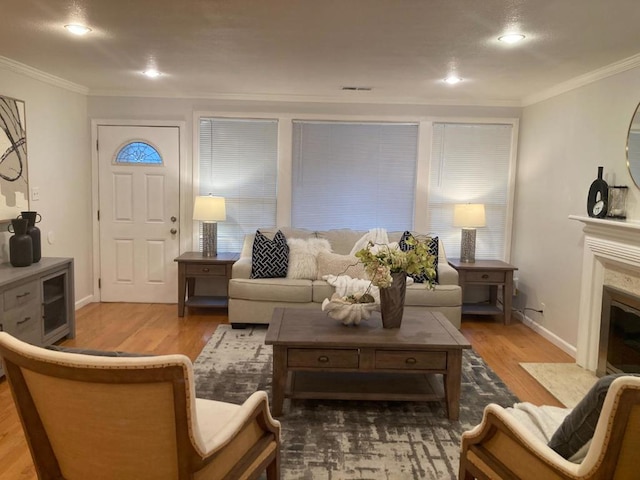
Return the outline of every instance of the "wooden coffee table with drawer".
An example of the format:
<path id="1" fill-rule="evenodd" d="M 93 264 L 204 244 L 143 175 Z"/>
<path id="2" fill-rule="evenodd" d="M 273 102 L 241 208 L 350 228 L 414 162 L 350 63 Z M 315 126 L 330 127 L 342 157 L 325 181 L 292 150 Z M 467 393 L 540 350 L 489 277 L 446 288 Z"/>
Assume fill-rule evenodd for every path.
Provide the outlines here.
<path id="1" fill-rule="evenodd" d="M 282 415 L 284 399 L 321 399 L 419 401 L 445 400 L 449 419 L 458 420 L 461 378 L 462 350 L 471 348 L 469 342 L 442 314 L 433 312 L 404 313 L 401 329 L 383 329 L 379 312 L 375 312 L 369 320 L 361 322 L 359 326 L 345 326 L 318 309 L 275 308 L 264 343 L 273 346 L 272 412 L 276 416 Z"/>

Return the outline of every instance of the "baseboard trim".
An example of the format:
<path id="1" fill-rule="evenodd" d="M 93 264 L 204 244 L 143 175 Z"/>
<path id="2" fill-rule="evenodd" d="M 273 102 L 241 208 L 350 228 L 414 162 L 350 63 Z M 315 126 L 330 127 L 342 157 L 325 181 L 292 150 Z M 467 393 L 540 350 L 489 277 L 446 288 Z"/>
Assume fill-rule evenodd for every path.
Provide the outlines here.
<path id="1" fill-rule="evenodd" d="M 75 310 L 77 310 L 95 301 L 93 295 L 89 295 L 75 302 Z"/>
<path id="2" fill-rule="evenodd" d="M 565 341 L 527 316 L 522 314 L 520 311 L 516 311 L 512 314 L 521 321 L 525 325 L 575 359 L 577 354 L 576 347 L 569 344 Z"/>

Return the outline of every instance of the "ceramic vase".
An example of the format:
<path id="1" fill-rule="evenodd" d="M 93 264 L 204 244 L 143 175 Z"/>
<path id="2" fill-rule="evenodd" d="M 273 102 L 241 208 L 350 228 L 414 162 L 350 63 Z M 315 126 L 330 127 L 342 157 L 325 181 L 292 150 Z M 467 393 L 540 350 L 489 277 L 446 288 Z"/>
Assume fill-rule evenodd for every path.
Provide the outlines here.
<path id="1" fill-rule="evenodd" d="M 23 211 L 19 217 L 28 220 L 27 232 L 26 233 L 30 236 L 32 240 L 33 258 L 33 263 L 37 263 L 41 258 L 41 233 L 39 228 L 35 224 L 40 222 L 41 216 L 37 212 L 33 211 Z"/>
<path id="2" fill-rule="evenodd" d="M 393 280 L 392 284 L 386 288 L 380 288 L 380 309 L 384 328 L 400 328 L 402 320 L 403 314 L 406 290 L 406 272 L 399 272 L 397 273 L 391 273 Z"/>
<path id="3" fill-rule="evenodd" d="M 21 218 L 11 219 L 11 224 L 8 228 L 9 232 L 14 233 L 9 239 L 10 261 L 11 265 L 15 267 L 23 267 L 31 265 L 33 262 L 33 253 L 32 238 L 27 234 L 28 220 Z"/>

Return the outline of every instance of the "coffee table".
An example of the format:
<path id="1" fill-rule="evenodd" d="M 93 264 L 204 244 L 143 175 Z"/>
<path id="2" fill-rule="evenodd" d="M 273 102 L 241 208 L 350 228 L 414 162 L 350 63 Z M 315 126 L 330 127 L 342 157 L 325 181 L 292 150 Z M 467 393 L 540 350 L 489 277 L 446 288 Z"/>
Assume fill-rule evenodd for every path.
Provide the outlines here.
<path id="1" fill-rule="evenodd" d="M 272 414 L 282 416 L 284 399 L 325 399 L 415 401 L 445 400 L 449 420 L 458 420 L 461 379 L 462 350 L 471 348 L 469 342 L 442 314 L 434 312 L 405 312 L 400 329 L 383 329 L 379 312 L 374 313 L 369 320 L 361 322 L 359 326 L 345 326 L 322 311 L 312 309 L 275 308 L 264 343 L 273 346 Z"/>

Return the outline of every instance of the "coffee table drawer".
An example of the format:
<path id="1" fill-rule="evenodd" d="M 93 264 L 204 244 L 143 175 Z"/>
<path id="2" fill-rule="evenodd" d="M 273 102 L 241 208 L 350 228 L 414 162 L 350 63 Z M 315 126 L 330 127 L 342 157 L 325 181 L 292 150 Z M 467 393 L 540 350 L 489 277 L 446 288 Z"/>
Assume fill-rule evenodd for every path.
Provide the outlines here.
<path id="1" fill-rule="evenodd" d="M 287 356 L 287 365 L 291 368 L 299 368 L 303 367 L 310 368 L 358 368 L 359 364 L 359 355 L 357 349 L 303 349 L 289 348 Z"/>
<path id="2" fill-rule="evenodd" d="M 375 356 L 375 369 L 382 369 L 431 370 L 444 370 L 447 366 L 447 352 L 441 352 L 405 351 L 377 350 Z"/>

